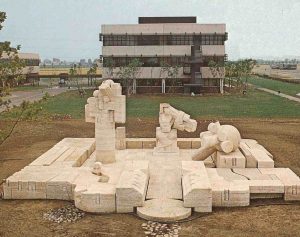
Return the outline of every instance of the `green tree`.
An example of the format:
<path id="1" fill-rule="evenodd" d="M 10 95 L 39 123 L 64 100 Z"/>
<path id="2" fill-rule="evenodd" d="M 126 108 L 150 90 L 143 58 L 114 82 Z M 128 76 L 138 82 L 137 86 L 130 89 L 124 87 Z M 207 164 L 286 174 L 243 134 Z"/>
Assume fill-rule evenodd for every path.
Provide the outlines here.
<path id="1" fill-rule="evenodd" d="M 93 64 L 89 69 L 87 73 L 88 77 L 88 85 L 92 85 L 93 83 L 93 78 L 95 81 L 97 69 L 97 64 Z"/>
<path id="2" fill-rule="evenodd" d="M 247 59 L 243 60 L 239 60 L 235 62 L 229 62 L 225 64 L 226 77 L 229 78 L 229 79 L 230 88 L 233 80 L 236 82 L 236 86 L 237 90 L 243 90 L 247 89 L 247 85 L 248 85 L 247 81 L 248 77 L 252 72 L 252 70 L 256 63 L 256 61 L 252 59 Z M 245 83 L 243 83 L 243 78 L 247 79 L 246 80 Z"/>
<path id="3" fill-rule="evenodd" d="M 221 79 L 219 80 L 220 86 L 220 93 L 223 93 L 223 86 L 221 86 L 221 84 L 223 85 L 224 83 L 225 72 L 224 67 L 224 63 L 217 62 L 214 60 L 210 60 L 208 64 L 208 66 L 210 70 L 213 77 L 214 78 Z"/>
<path id="4" fill-rule="evenodd" d="M 142 62 L 137 58 L 135 58 L 131 60 L 128 65 L 120 67 L 120 71 L 118 72 L 118 76 L 122 81 L 124 83 L 122 83 L 126 88 L 126 93 L 128 96 L 132 94 L 133 90 L 133 81 L 135 80 L 139 73 L 142 65 Z"/>
<path id="5" fill-rule="evenodd" d="M 112 80 L 113 76 L 115 67 L 115 62 L 112 58 L 109 57 L 104 59 L 105 61 L 105 67 L 106 67 L 108 71 L 108 75 Z"/>
<path id="6" fill-rule="evenodd" d="M 177 65 L 173 66 L 163 61 L 161 63 L 161 70 L 160 74 L 164 76 L 163 77 L 165 80 L 170 82 L 169 85 L 170 85 L 168 89 L 168 93 L 174 93 L 175 91 L 175 86 L 176 86 L 181 82 L 179 78 L 178 79 L 179 69 L 181 66 L 182 65 Z"/>
<path id="7" fill-rule="evenodd" d="M 8 94 L 9 94 L 9 90 L 11 86 L 16 85 L 17 85 L 20 80 L 24 79 L 24 78 L 21 73 L 25 65 L 25 62 L 18 57 L 18 52 L 20 48 L 19 44 L 16 48 L 12 47 L 10 42 L 8 41 L 4 41 L 6 42 L 0 42 L 0 107 L 3 103 L 7 105 L 7 101 L 5 102 L 2 97 Z M 6 19 L 6 13 L 4 12 L 0 12 L 0 31 L 3 27 L 3 23 Z"/>
<path id="8" fill-rule="evenodd" d="M 71 68 L 69 70 L 69 82 L 72 84 L 76 84 L 77 89 L 80 96 L 83 97 L 85 93 L 85 92 L 82 87 L 80 83 L 79 82 L 79 75 L 83 75 L 81 73 L 81 68 L 79 63 L 79 66 L 78 66 L 75 64 L 73 64 Z"/>

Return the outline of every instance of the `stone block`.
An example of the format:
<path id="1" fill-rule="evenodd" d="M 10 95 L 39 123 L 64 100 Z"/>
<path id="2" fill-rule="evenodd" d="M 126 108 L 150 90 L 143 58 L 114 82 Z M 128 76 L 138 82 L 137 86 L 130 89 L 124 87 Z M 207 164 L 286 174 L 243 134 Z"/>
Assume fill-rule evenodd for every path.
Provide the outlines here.
<path id="1" fill-rule="evenodd" d="M 106 183 L 102 183 L 98 182 L 99 183 L 95 183 L 88 185 L 80 185 L 76 186 L 74 192 L 74 196 L 75 206 L 80 209 L 84 211 L 95 213 L 112 213 L 116 211 L 116 206 L 115 189 L 114 185 Z"/>
<path id="2" fill-rule="evenodd" d="M 161 127 L 157 127 L 156 130 L 156 146 L 154 149 L 153 153 L 154 155 L 167 154 L 178 154 L 179 152 L 179 148 L 177 145 L 177 129 L 172 128 L 169 132 L 164 132 L 162 128 Z"/>
<path id="3" fill-rule="evenodd" d="M 274 160 L 267 155 L 263 150 L 255 148 L 249 150 L 251 154 L 253 159 L 254 160 L 250 162 L 252 163 L 256 163 L 257 164 L 257 168 L 274 168 Z"/>
<path id="4" fill-rule="evenodd" d="M 132 171 L 123 171 L 121 175 L 118 183 L 116 186 L 116 208 L 118 213 L 124 213 L 133 212 L 135 207 L 143 206 L 145 199 L 148 181 L 148 175 L 139 170 L 134 170 Z"/>
<path id="5" fill-rule="evenodd" d="M 129 149 L 142 149 L 143 147 L 143 140 L 139 139 L 131 138 L 127 138 L 126 141 L 126 148 Z"/>
<path id="6" fill-rule="evenodd" d="M 242 139 L 242 142 L 247 145 L 250 149 L 258 149 L 264 151 L 267 155 L 273 159 L 273 156 L 266 148 L 259 144 L 258 143 L 256 140 L 250 139 Z"/>
<path id="7" fill-rule="evenodd" d="M 224 153 L 225 152 L 218 151 L 215 153 L 213 155 L 214 160 L 217 168 L 245 168 L 246 163 L 246 159 L 244 155 L 237 149 L 237 150 L 232 152 L 228 154 Z"/>
<path id="8" fill-rule="evenodd" d="M 199 170 L 201 170 L 204 165 L 204 162 L 202 161 L 182 161 L 181 163 L 182 175 L 186 175 L 185 174 Z"/>
<path id="9" fill-rule="evenodd" d="M 116 130 L 116 149 L 118 150 L 122 150 L 126 149 L 126 131 L 125 127 L 117 127 Z"/>
<path id="10" fill-rule="evenodd" d="M 203 161 L 205 166 L 205 167 L 210 168 L 215 168 L 216 166 L 212 157 L 213 156 L 210 156 Z"/>
<path id="11" fill-rule="evenodd" d="M 289 201 L 300 200 L 300 179 L 293 171 L 288 168 L 261 168 L 258 170 L 260 170 L 262 174 L 271 174 L 276 175 L 283 184 L 284 186 L 284 199 Z"/>
<path id="12" fill-rule="evenodd" d="M 115 150 L 96 150 L 96 161 L 99 161 L 103 163 L 103 164 L 114 163 L 116 161 L 115 158 Z"/>
<path id="13" fill-rule="evenodd" d="M 231 170 L 233 169 L 227 168 L 216 168 L 216 170 L 219 176 L 223 177 L 224 179 L 224 180 L 228 181 L 241 180 L 246 180 L 248 179 L 244 176 L 236 173 Z"/>
<path id="14" fill-rule="evenodd" d="M 264 194 L 272 193 L 273 194 L 284 193 L 284 187 L 283 183 L 279 180 L 249 180 L 246 182 L 248 182 L 250 190 L 250 193 L 257 194 L 259 193 Z"/>
<path id="15" fill-rule="evenodd" d="M 47 199 L 72 200 L 73 200 L 74 193 L 73 193 L 75 186 L 75 181 L 78 175 L 78 174 L 75 170 L 71 170 L 71 171 L 67 172 L 69 171 L 62 172 L 50 180 L 46 182 L 46 187 Z"/>
<path id="16" fill-rule="evenodd" d="M 149 161 L 147 160 L 127 160 L 125 163 L 125 165 L 124 170 L 129 171 L 139 170 L 141 171 L 147 175 L 149 175 Z"/>
<path id="17" fill-rule="evenodd" d="M 182 176 L 182 183 L 183 195 L 184 207 L 190 207 L 195 208 L 194 210 L 198 212 L 212 212 L 212 191 L 210 182 L 203 162 L 201 164 L 197 170 L 187 173 Z"/>
<path id="18" fill-rule="evenodd" d="M 219 176 L 219 175 L 216 169 L 211 168 L 207 168 L 207 171 L 208 175 L 212 188 L 212 205 L 215 206 L 228 206 L 226 207 L 235 206 L 248 206 L 250 203 L 250 193 L 249 186 L 246 181 L 247 180 L 242 180 L 226 181 L 223 177 Z"/>
<path id="19" fill-rule="evenodd" d="M 177 146 L 181 149 L 192 149 L 192 143 L 190 139 L 186 138 L 178 138 L 177 141 Z"/>
<path id="20" fill-rule="evenodd" d="M 201 147 L 201 140 L 198 138 L 191 138 L 192 145 L 192 149 L 197 149 Z"/>
<path id="21" fill-rule="evenodd" d="M 250 180 L 274 180 L 272 179 L 279 180 L 277 177 L 277 176 L 265 174 L 262 174 L 258 168 L 247 168 L 245 169 L 241 168 L 234 168 L 232 169 L 234 173 L 241 175 L 245 177 Z"/>
<path id="22" fill-rule="evenodd" d="M 154 138 L 143 138 L 143 149 L 153 149 L 156 145 L 156 139 Z"/>
<path id="23" fill-rule="evenodd" d="M 41 166 L 46 165 L 46 166 L 50 165 L 56 161 L 65 151 L 69 149 L 69 147 L 65 146 L 54 146 L 31 163 L 30 165 L 34 165 Z"/>

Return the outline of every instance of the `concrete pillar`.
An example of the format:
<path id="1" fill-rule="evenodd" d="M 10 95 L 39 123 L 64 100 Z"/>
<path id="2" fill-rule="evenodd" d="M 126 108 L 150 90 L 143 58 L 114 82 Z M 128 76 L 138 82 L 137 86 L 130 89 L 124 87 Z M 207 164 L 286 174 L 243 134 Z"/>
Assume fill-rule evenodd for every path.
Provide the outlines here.
<path id="1" fill-rule="evenodd" d="M 224 78 L 221 78 L 220 81 L 220 93 L 223 94 L 224 92 Z"/>
<path id="2" fill-rule="evenodd" d="M 133 94 L 136 94 L 136 88 L 137 84 L 136 79 L 133 79 Z"/>
<path id="3" fill-rule="evenodd" d="M 165 94 L 165 79 L 162 79 L 162 94 Z"/>

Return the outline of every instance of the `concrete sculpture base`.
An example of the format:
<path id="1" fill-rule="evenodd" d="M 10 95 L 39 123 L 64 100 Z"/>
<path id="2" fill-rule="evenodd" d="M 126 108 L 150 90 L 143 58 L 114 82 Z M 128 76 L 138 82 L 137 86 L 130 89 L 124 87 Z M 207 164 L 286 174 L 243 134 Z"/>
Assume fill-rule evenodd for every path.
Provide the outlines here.
<path id="1" fill-rule="evenodd" d="M 137 214 L 146 219 L 158 221 L 176 221 L 190 216 L 192 212 L 211 212 L 213 207 L 220 206 L 249 206 L 251 199 L 262 198 L 282 198 L 286 200 L 300 200 L 300 178 L 288 168 L 274 168 L 274 162 L 271 154 L 254 140 L 243 138 L 237 151 L 227 154 L 217 151 L 204 161 L 193 161 L 192 156 L 200 146 L 200 139 L 178 139 L 179 154 L 174 156 L 153 155 L 153 149 L 156 145 L 155 138 L 151 139 L 125 139 L 127 149 L 115 150 L 116 163 L 102 164 L 100 177 L 92 172 L 96 160 L 95 149 L 95 138 L 65 138 L 48 151 L 20 171 L 7 178 L 4 184 L 4 199 L 47 199 L 74 200 L 76 206 L 80 209 L 88 212 L 101 213 L 127 213 L 137 211 Z"/>

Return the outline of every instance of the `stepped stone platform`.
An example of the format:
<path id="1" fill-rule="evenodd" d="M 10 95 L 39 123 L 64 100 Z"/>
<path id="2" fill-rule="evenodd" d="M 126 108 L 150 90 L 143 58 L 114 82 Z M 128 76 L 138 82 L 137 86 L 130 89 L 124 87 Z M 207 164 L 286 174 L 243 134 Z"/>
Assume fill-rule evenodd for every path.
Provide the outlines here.
<path id="1" fill-rule="evenodd" d="M 76 206 L 82 210 L 95 213 L 128 213 L 136 211 L 139 216 L 148 220 L 165 221 L 174 221 L 186 218 L 193 212 L 211 212 L 214 206 L 248 206 L 253 198 L 282 198 L 286 200 L 300 200 L 300 178 L 287 168 L 207 168 L 204 161 L 193 161 L 191 157 L 195 149 L 180 149 L 179 154 L 169 157 L 153 155 L 153 149 L 129 149 L 116 151 L 116 162 L 103 165 L 103 173 L 109 177 L 108 182 L 101 182 L 100 177 L 92 173 L 93 165 L 96 161 L 95 150 L 95 138 L 65 138 L 48 151 L 20 171 L 9 177 L 4 184 L 4 199 L 47 199 L 74 200 Z"/>
<path id="2" fill-rule="evenodd" d="M 87 122 L 95 123 L 95 138 L 65 138 L 35 160 L 30 164 L 6 179 L 3 185 L 4 199 L 46 199 L 73 200 L 76 207 L 86 212 L 101 213 L 127 213 L 136 212 L 139 216 L 148 220 L 159 221 L 175 221 L 187 218 L 194 212 L 212 212 L 214 207 L 223 207 L 246 206 L 250 205 L 251 199 L 264 198 L 279 198 L 289 201 L 300 200 L 300 178 L 291 170 L 287 168 L 274 168 L 273 155 L 255 140 L 251 139 L 242 139 L 239 132 L 233 125 L 222 125 L 218 122 L 209 124 L 207 131 L 201 132 L 199 138 L 177 138 L 177 131 L 194 132 L 198 123 L 187 114 L 165 103 L 160 104 L 159 121 L 160 126 L 156 128 L 156 138 L 126 138 L 126 132 L 124 127 L 116 127 L 116 122 L 125 123 L 126 105 L 120 84 L 108 80 L 103 82 L 99 88 L 88 101 L 85 109 Z"/>

